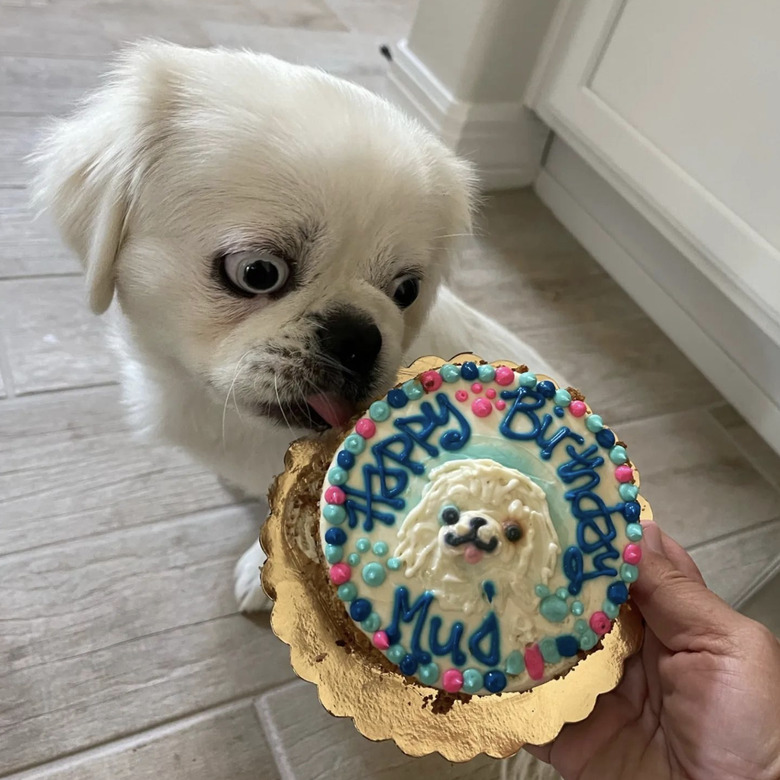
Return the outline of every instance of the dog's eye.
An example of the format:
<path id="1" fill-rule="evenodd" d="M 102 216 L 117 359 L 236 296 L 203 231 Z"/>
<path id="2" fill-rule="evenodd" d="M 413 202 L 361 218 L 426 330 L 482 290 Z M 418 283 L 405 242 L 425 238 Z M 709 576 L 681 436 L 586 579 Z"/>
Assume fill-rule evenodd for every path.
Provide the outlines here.
<path id="1" fill-rule="evenodd" d="M 283 287 L 289 277 L 290 271 L 288 263 L 282 259 L 268 252 L 262 251 L 244 251 L 226 255 L 223 261 L 223 266 L 226 277 L 238 290 L 249 295 L 268 294 L 278 291 Z"/>
<path id="2" fill-rule="evenodd" d="M 520 526 L 514 523 L 507 523 L 504 528 L 504 532 L 507 540 L 511 542 L 515 542 L 519 540 L 522 536 L 522 530 Z"/>
<path id="3" fill-rule="evenodd" d="M 440 520 L 447 525 L 452 525 L 458 522 L 460 515 L 459 511 L 454 505 L 450 505 L 443 507 L 440 513 Z"/>
<path id="4" fill-rule="evenodd" d="M 402 309 L 409 307 L 418 297 L 420 289 L 420 280 L 415 276 L 407 274 L 402 276 L 395 280 L 392 296 L 395 303 Z"/>

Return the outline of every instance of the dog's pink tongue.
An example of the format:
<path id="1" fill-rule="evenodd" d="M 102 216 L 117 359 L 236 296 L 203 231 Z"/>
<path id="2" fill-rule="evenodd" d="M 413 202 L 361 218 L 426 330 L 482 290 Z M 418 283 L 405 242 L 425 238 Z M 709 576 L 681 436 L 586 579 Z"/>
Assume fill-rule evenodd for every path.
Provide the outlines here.
<path id="1" fill-rule="evenodd" d="M 306 401 L 332 428 L 339 428 L 345 425 L 350 420 L 354 413 L 354 408 L 347 402 L 343 399 L 337 396 L 325 393 L 319 393 L 307 397 Z"/>
<path id="2" fill-rule="evenodd" d="M 468 544 L 464 551 L 464 559 L 467 563 L 472 564 L 476 564 L 481 560 L 483 556 L 483 552 L 476 547 L 476 546 L 472 544 Z"/>

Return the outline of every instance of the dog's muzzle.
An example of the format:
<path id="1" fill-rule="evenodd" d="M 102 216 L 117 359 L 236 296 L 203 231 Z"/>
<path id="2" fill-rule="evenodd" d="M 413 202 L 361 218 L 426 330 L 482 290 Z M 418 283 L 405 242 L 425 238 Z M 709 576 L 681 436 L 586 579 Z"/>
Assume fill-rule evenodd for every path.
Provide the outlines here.
<path id="1" fill-rule="evenodd" d="M 484 553 L 493 553 L 498 545 L 498 539 L 495 535 L 488 541 L 482 540 L 478 535 L 479 529 L 487 525 L 487 520 L 481 517 L 472 517 L 469 522 L 470 527 L 468 532 L 464 534 L 457 534 L 451 531 L 444 536 L 444 542 L 454 548 L 467 545 L 463 555 L 467 563 L 478 563 Z"/>

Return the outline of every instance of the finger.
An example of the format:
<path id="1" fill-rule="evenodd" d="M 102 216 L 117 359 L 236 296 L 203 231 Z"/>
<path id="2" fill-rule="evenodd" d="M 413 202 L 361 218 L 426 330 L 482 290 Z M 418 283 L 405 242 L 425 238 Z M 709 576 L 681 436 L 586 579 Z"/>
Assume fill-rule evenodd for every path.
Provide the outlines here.
<path id="1" fill-rule="evenodd" d="M 553 743 L 547 743 L 549 744 L 538 746 L 527 744 L 524 745 L 524 749 L 530 754 L 536 758 L 546 763 L 550 764 L 550 753 Z"/>
<path id="2" fill-rule="evenodd" d="M 693 580 L 697 581 L 704 585 L 705 581 L 698 567 L 692 558 L 682 546 L 661 530 L 661 536 L 663 551 L 675 567 L 688 577 Z"/>

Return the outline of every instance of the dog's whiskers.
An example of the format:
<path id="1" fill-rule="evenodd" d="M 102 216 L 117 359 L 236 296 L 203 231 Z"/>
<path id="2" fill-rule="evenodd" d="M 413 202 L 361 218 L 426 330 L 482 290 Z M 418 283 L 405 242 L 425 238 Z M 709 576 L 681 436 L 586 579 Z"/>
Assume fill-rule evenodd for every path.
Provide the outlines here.
<path id="1" fill-rule="evenodd" d="M 278 388 L 278 376 L 274 371 L 274 385 L 275 393 L 278 405 L 285 423 L 288 428 L 292 434 L 292 427 L 289 422 L 285 413 L 284 409 L 284 405 L 281 400 Z"/>
<path id="2" fill-rule="evenodd" d="M 240 412 L 235 395 L 235 385 L 241 370 L 241 365 L 248 355 L 250 354 L 251 350 L 248 350 L 240 357 L 236 364 L 233 377 L 227 393 L 223 407 L 222 415 L 221 436 L 223 450 L 226 450 L 226 422 L 227 410 L 231 395 L 233 395 L 234 407 L 239 418 L 241 417 Z"/>

